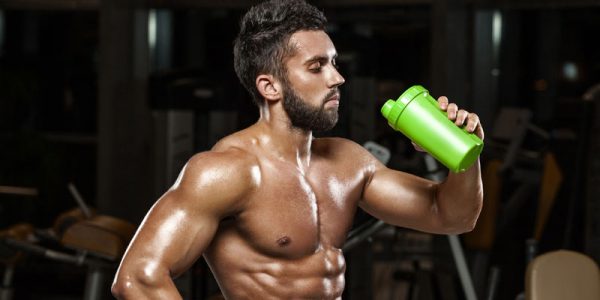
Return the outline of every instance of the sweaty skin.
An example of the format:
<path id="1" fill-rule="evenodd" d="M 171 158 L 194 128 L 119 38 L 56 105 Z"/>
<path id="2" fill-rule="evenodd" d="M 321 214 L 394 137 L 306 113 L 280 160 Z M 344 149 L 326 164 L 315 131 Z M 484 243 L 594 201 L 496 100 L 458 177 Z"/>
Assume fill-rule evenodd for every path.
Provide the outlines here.
<path id="1" fill-rule="evenodd" d="M 197 154 L 185 166 L 175 184 L 153 206 L 142 223 L 124 256 L 113 285 L 113 293 L 120 299 L 181 299 L 172 280 L 190 267 L 200 256 L 204 256 L 216 278 L 223 294 L 228 299 L 340 299 L 344 288 L 345 259 L 341 250 L 358 207 L 390 224 L 433 233 L 448 234 L 472 230 L 481 209 L 482 191 L 479 162 L 461 174 L 450 173 L 445 182 L 437 183 L 385 167 L 358 144 L 342 138 L 313 138 L 312 132 L 292 127 L 282 107 L 282 84 L 270 75 L 258 75 L 256 83 L 267 103 L 260 108 L 261 117 L 256 124 L 222 139 L 211 151 Z M 329 110 L 337 110 L 339 95 L 323 100 L 325 96 L 344 82 L 335 65 L 336 50 L 324 31 L 298 31 L 290 38 L 297 51 L 286 63 L 290 82 L 300 97 L 314 106 L 322 105 Z M 449 118 L 483 138 L 483 132 L 476 116 L 459 109 L 442 96 L 439 107 L 448 111 Z"/>

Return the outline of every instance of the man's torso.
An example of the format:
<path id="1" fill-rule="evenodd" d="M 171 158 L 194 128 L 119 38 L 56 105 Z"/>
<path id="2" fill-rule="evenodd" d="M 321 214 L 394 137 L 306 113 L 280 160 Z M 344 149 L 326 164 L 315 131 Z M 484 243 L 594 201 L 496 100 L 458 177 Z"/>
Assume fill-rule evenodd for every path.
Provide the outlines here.
<path id="1" fill-rule="evenodd" d="M 335 299 L 340 297 L 344 286 L 345 261 L 341 251 L 346 235 L 352 224 L 355 211 L 365 183 L 367 170 L 360 156 L 353 149 L 357 145 L 341 139 L 314 139 L 309 166 L 304 172 L 297 165 L 268 154 L 261 146 L 250 142 L 243 148 L 246 155 L 253 155 L 257 160 L 256 172 L 260 172 L 260 182 L 256 190 L 246 198 L 243 211 L 221 221 L 219 229 L 205 254 L 207 260 L 225 296 L 235 299 L 249 298 L 312 299 Z"/>

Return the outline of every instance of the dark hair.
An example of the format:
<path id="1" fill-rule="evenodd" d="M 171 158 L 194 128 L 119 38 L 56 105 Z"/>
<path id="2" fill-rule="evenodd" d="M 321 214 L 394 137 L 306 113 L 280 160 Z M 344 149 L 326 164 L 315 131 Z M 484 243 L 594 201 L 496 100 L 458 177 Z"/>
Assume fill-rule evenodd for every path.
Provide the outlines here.
<path id="1" fill-rule="evenodd" d="M 240 31 L 234 42 L 234 66 L 236 73 L 242 84 L 252 96 L 255 103 L 259 105 L 265 102 L 255 85 L 256 77 L 260 74 L 271 74 L 280 79 L 285 80 L 285 70 L 284 60 L 294 53 L 295 48 L 288 44 L 290 36 L 294 33 L 301 30 L 323 30 L 327 21 L 323 13 L 313 6 L 303 0 L 273 0 L 264 2 L 252 7 L 242 18 L 240 24 Z"/>

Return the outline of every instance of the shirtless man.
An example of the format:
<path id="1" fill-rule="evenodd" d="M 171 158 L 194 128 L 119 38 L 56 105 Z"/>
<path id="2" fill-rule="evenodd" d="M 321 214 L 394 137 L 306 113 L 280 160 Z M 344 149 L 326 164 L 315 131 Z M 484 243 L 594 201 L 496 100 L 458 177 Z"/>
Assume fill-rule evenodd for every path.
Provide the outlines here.
<path id="1" fill-rule="evenodd" d="M 450 173 L 445 181 L 439 184 L 399 171 L 388 169 L 358 144 L 342 138 L 314 138 L 311 131 L 331 129 L 338 120 L 339 88 L 345 81 L 336 68 L 336 49 L 324 30 L 325 18 L 320 11 L 301 0 L 279 0 L 260 4 L 250 9 L 241 21 L 241 29 L 234 46 L 235 69 L 242 83 L 252 95 L 260 110 L 260 117 L 256 124 L 220 140 L 211 151 L 197 154 L 191 158 L 174 184 L 149 211 L 124 256 L 112 287 L 113 294 L 119 299 L 181 299 L 172 280 L 188 269 L 201 256 L 205 257 L 226 299 L 340 299 L 344 288 L 345 259 L 341 250 L 358 207 L 390 224 L 432 233 L 455 234 L 472 230 L 482 207 L 482 188 L 479 163 L 462 173 Z M 457 108 L 443 96 L 437 100 L 452 121 L 483 138 L 484 133 L 476 115 Z"/>

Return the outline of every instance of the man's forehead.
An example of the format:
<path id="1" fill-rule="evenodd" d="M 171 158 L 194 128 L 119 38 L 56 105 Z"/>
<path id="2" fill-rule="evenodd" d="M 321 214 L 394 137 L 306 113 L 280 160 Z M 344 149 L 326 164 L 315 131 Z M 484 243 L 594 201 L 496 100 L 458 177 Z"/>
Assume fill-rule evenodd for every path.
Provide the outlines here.
<path id="1" fill-rule="evenodd" d="M 331 58 L 337 56 L 336 49 L 328 35 L 323 31 L 318 31 L 314 30 L 312 31 L 299 31 L 294 33 L 290 38 L 289 42 L 295 49 L 295 54 L 294 56 L 300 59 L 305 60 L 311 59 L 312 57 L 319 56 Z"/>

